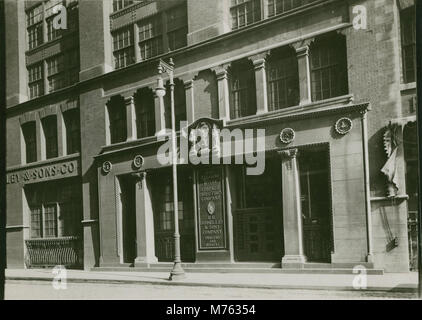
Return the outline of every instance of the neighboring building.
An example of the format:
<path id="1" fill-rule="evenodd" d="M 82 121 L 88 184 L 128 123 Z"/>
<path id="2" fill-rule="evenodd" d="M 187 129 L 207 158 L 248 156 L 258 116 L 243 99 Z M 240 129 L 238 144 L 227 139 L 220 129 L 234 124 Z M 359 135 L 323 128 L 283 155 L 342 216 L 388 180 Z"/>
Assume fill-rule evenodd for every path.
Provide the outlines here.
<path id="1" fill-rule="evenodd" d="M 156 93 L 159 61 L 175 62 L 175 120 L 186 120 L 193 127 L 220 125 L 229 129 L 265 129 L 266 172 L 259 176 L 246 175 L 246 164 L 201 165 L 183 164 L 178 167 L 179 216 L 182 261 L 198 264 L 219 262 L 226 269 L 238 262 L 269 262 L 261 267 L 277 265 L 283 268 L 352 268 L 357 265 L 393 272 L 405 272 L 416 265 L 417 167 L 416 126 L 415 6 L 412 0 L 210 0 L 136 1 L 49 0 L 45 1 L 6 1 L 7 51 L 7 264 L 9 268 L 63 264 L 83 268 L 115 266 L 160 267 L 160 262 L 171 262 L 173 258 L 173 216 L 171 168 L 157 161 L 158 148 L 163 144 L 162 134 L 170 125 L 170 102 L 168 93 L 163 99 Z M 363 5 L 367 11 L 367 28 L 358 30 L 353 27 L 353 7 Z M 54 19 L 61 11 L 52 9 L 59 4 L 66 8 L 68 29 L 58 31 L 54 26 Z M 165 87 L 169 89 L 168 76 L 164 74 Z"/>

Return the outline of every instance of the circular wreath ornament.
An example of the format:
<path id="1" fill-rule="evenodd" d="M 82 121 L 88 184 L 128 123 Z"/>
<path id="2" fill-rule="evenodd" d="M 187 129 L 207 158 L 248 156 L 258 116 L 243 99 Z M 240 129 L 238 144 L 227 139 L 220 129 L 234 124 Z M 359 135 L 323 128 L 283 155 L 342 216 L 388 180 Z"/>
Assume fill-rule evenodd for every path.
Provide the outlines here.
<path id="1" fill-rule="evenodd" d="M 136 169 L 140 169 L 143 166 L 144 162 L 144 158 L 140 155 L 136 155 L 133 160 L 133 165 Z"/>
<path id="2" fill-rule="evenodd" d="M 207 206 L 207 211 L 209 215 L 213 215 L 215 212 L 215 203 L 212 201 L 210 201 Z"/>
<path id="3" fill-rule="evenodd" d="M 353 126 L 353 123 L 351 119 L 346 117 L 344 117 L 339 119 L 338 119 L 335 125 L 335 130 L 338 134 L 343 135 L 347 134 L 348 133 L 352 130 Z"/>
<path id="4" fill-rule="evenodd" d="M 111 171 L 112 167 L 112 165 L 110 161 L 105 161 L 102 165 L 102 171 L 106 174 L 107 174 Z"/>
<path id="5" fill-rule="evenodd" d="M 293 129 L 291 128 L 286 128 L 282 130 L 280 134 L 280 139 L 282 143 L 287 144 L 291 143 L 295 138 L 295 133 Z"/>

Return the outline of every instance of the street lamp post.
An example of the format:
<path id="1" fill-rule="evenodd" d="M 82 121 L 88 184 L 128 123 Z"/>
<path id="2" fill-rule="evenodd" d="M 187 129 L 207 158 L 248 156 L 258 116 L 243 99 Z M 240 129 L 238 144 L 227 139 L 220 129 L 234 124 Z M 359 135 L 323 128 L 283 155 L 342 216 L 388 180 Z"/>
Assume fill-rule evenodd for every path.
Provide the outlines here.
<path id="1" fill-rule="evenodd" d="M 177 174 L 177 160 L 176 137 L 175 111 L 174 98 L 174 76 L 173 72 L 174 68 L 174 64 L 171 58 L 168 64 L 160 60 L 158 68 L 158 83 L 156 92 L 159 97 L 163 97 L 165 94 L 165 89 L 163 85 L 162 73 L 167 73 L 169 76 L 170 98 L 171 110 L 171 141 L 172 167 L 173 189 L 174 224 L 174 263 L 172 271 L 171 269 L 169 280 L 175 280 L 185 278 L 185 273 L 182 267 L 181 262 L 180 239 L 178 211 L 178 197 Z"/>

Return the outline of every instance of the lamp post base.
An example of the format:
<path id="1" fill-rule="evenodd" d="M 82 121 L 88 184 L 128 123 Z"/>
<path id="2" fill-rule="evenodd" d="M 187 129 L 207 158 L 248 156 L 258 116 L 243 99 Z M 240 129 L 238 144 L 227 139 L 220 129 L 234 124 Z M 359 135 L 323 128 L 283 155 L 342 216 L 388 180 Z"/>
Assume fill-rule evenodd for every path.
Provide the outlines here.
<path id="1" fill-rule="evenodd" d="M 175 262 L 172 271 L 171 269 L 169 280 L 178 280 L 183 279 L 187 276 L 186 275 L 182 267 L 180 262 Z"/>

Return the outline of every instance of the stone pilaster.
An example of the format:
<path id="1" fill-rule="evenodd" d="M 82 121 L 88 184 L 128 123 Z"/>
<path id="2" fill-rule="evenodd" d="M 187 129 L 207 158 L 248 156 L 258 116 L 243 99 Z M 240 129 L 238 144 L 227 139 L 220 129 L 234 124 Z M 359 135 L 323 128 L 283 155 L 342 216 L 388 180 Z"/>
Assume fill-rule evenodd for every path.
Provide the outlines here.
<path id="1" fill-rule="evenodd" d="M 127 141 L 135 140 L 137 139 L 136 118 L 134 99 L 133 95 L 129 97 L 125 98 L 126 115 L 127 123 Z"/>
<path id="2" fill-rule="evenodd" d="M 263 53 L 250 58 L 253 62 L 255 73 L 256 88 L 257 110 L 257 114 L 262 114 L 268 112 L 268 101 L 267 90 L 266 67 L 266 62 L 265 57 L 267 56 L 267 52 Z"/>
<path id="3" fill-rule="evenodd" d="M 195 121 L 194 116 L 194 80 L 192 79 L 190 80 L 184 81 L 184 85 L 186 97 L 186 113 L 188 125 Z"/>
<path id="4" fill-rule="evenodd" d="M 309 57 L 309 47 L 313 39 L 309 39 L 298 43 L 293 44 L 292 47 L 296 50 L 298 65 L 299 80 L 300 98 L 300 105 L 308 104 L 312 101 L 311 88 L 310 62 Z"/>
<path id="5" fill-rule="evenodd" d="M 217 81 L 218 87 L 218 98 L 219 114 L 219 118 L 223 120 L 229 120 L 230 118 L 229 88 L 228 81 L 228 72 L 226 67 L 221 66 L 213 69 L 216 74 Z"/>
<path id="6" fill-rule="evenodd" d="M 306 258 L 304 254 L 302 217 L 300 193 L 299 174 L 297 160 L 298 149 L 290 149 L 288 150 L 278 151 L 281 157 L 282 165 L 283 215 L 284 240 L 285 254 L 282 260 L 282 268 L 294 268 L 301 267 L 306 262 Z"/>
<path id="7" fill-rule="evenodd" d="M 147 172 L 138 172 L 131 175 L 135 178 L 135 195 L 136 217 L 136 227 L 137 249 L 137 256 L 135 260 L 135 266 L 144 266 L 149 264 L 159 262 L 155 254 L 154 231 L 154 226 L 152 205 L 152 201 L 149 189 L 149 185 L 147 182 Z"/>

